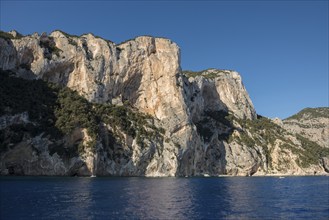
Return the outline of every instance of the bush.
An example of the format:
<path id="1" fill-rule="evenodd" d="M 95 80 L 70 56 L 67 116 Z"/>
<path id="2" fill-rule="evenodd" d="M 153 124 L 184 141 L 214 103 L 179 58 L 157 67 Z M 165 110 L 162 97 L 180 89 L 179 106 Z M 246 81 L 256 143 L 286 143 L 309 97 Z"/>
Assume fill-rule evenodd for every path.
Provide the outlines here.
<path id="1" fill-rule="evenodd" d="M 44 81 L 38 80 L 25 80 L 21 78 L 13 77 L 10 76 L 11 73 L 7 71 L 1 71 L 0 74 L 0 115 L 7 114 L 11 115 L 20 113 L 24 112 L 28 112 L 30 120 L 35 121 L 40 125 L 36 126 L 29 125 L 29 131 L 33 131 L 33 134 L 38 133 L 45 132 L 51 134 L 58 134 L 54 126 L 56 119 L 54 114 L 54 110 L 56 106 L 57 96 L 57 90 L 48 86 Z"/>
<path id="2" fill-rule="evenodd" d="M 186 77 L 190 78 L 190 77 L 194 78 L 198 76 L 202 76 L 201 75 L 202 72 L 196 72 L 188 70 L 182 72 Z"/>
<path id="3" fill-rule="evenodd" d="M 296 134 L 297 140 L 299 140 L 303 149 L 303 151 L 299 151 L 300 156 L 301 154 L 301 158 L 300 165 L 303 167 L 307 167 L 311 164 L 318 164 L 321 158 L 324 157 L 328 157 L 329 155 L 329 150 L 328 148 L 324 148 L 320 146 L 316 143 L 309 140 L 298 134 L 297 135 Z"/>
<path id="4" fill-rule="evenodd" d="M 17 34 L 15 38 L 12 34 L 11 34 L 0 30 L 0 38 L 2 38 L 6 40 L 13 39 L 20 39 L 24 36 L 23 35 L 17 32 Z"/>
<path id="5" fill-rule="evenodd" d="M 116 130 L 121 130 L 132 137 L 136 139 L 138 144 L 142 146 L 145 139 L 150 141 L 153 140 L 157 141 L 162 142 L 163 136 L 166 130 L 162 128 L 158 128 L 155 126 L 153 118 L 148 115 L 144 114 L 138 112 L 133 110 L 130 106 L 126 104 L 122 106 L 118 106 L 102 104 L 95 104 L 94 108 L 97 116 L 102 121 L 108 124 Z M 119 135 L 116 136 L 120 139 Z"/>
<path id="6" fill-rule="evenodd" d="M 321 117 L 328 118 L 329 116 L 329 108 L 327 107 L 323 107 L 319 108 L 306 108 L 302 110 L 296 114 L 284 120 L 292 120 L 290 119 L 300 120 L 300 119 L 309 117 L 312 118 L 317 118 Z"/>
<path id="7" fill-rule="evenodd" d="M 53 37 L 42 37 L 44 38 L 40 39 L 39 45 L 43 48 L 47 49 L 50 54 L 54 54 L 59 57 L 61 52 L 63 51 L 57 47 L 56 46 L 55 42 L 54 41 Z M 49 59 L 52 57 L 49 57 L 46 53 L 45 56 Z"/>

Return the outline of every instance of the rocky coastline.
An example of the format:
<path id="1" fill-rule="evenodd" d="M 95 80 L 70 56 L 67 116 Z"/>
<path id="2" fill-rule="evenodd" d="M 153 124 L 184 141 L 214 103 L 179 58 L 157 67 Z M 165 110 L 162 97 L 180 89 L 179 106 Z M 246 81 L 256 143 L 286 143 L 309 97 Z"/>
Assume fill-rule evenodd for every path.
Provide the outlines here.
<path id="1" fill-rule="evenodd" d="M 183 71 L 180 65 L 180 47 L 169 39 L 143 36 L 118 44 L 90 34 L 79 36 L 70 35 L 61 31 L 23 36 L 16 31 L 0 33 L 0 161 L 0 175 L 90 176 L 145 176 L 149 177 L 188 176 L 248 176 L 329 175 L 329 108 L 308 108 L 285 120 L 271 119 L 258 115 L 244 86 L 240 74 L 232 70 L 207 69 L 199 72 Z"/>

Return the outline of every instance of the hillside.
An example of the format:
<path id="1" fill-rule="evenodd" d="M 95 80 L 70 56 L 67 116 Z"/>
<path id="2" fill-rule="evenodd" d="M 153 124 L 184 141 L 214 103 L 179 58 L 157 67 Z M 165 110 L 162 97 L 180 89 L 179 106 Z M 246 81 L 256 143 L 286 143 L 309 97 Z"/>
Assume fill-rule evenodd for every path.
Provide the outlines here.
<path id="1" fill-rule="evenodd" d="M 303 136 L 317 143 L 323 147 L 329 148 L 329 107 L 323 107 L 321 108 L 306 108 L 302 110 L 296 114 L 284 120 L 283 121 L 285 129 L 289 131 Z"/>

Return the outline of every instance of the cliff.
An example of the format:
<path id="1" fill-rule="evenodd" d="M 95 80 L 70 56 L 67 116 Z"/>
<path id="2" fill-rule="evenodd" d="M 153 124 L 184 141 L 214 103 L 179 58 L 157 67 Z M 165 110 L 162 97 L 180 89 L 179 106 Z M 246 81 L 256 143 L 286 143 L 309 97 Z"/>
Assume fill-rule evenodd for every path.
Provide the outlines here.
<path id="1" fill-rule="evenodd" d="M 296 114 L 288 118 L 283 120 L 284 128 L 291 132 L 295 134 L 299 134 L 315 142 L 321 146 L 329 149 L 329 108 L 305 108 Z"/>
<path id="2" fill-rule="evenodd" d="M 0 55 L 1 81 L 0 94 L 2 99 L 0 112 L 1 174 L 38 175 L 93 175 L 144 176 L 242 175 L 285 174 L 324 174 L 326 170 L 328 153 L 327 149 L 274 123 L 268 118 L 258 117 L 240 76 L 236 71 L 210 69 L 200 72 L 182 71 L 180 67 L 180 49 L 175 43 L 168 39 L 143 36 L 119 44 L 88 34 L 80 36 L 73 36 L 60 31 L 55 31 L 49 34 L 22 36 L 15 32 L 1 32 L 0 43 Z"/>

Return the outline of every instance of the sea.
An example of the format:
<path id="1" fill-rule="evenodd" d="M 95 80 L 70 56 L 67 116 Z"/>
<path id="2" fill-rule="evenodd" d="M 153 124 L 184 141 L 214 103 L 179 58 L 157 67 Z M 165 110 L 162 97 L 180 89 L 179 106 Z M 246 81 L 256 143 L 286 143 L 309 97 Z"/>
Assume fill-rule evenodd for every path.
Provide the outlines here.
<path id="1" fill-rule="evenodd" d="M 224 177 L 160 178 L 130 177 L 98 177 L 94 178 L 86 177 L 0 177 L 0 220 L 31 219 L 155 219 L 298 219 L 329 219 L 329 176 L 287 177 Z"/>

